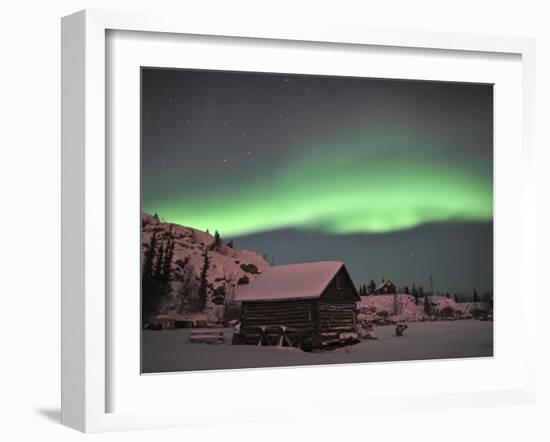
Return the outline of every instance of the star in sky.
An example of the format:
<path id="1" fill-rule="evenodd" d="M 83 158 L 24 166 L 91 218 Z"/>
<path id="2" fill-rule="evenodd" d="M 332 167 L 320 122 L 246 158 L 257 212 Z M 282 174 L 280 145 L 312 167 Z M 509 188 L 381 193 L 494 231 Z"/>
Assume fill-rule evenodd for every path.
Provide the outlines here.
<path id="1" fill-rule="evenodd" d="M 399 281 L 412 281 L 413 271 L 424 274 L 444 264 L 467 278 L 458 281 L 450 270 L 440 268 L 440 278 L 454 288 L 491 285 L 490 272 L 478 273 L 481 261 L 491 270 L 493 153 L 492 112 L 492 85 L 334 77 L 183 70 L 144 69 L 142 76 L 142 209 L 157 214 L 170 221 L 200 229 L 216 226 L 226 238 L 239 238 L 246 246 L 278 257 L 278 263 L 341 257 L 358 278 L 395 269 Z M 440 231 L 456 224 L 451 236 Z M 434 253 L 425 253 L 423 248 L 432 248 Z M 297 235 L 290 241 L 290 230 Z M 283 249 L 281 239 L 289 245 Z M 366 250 L 356 249 L 362 243 Z"/>

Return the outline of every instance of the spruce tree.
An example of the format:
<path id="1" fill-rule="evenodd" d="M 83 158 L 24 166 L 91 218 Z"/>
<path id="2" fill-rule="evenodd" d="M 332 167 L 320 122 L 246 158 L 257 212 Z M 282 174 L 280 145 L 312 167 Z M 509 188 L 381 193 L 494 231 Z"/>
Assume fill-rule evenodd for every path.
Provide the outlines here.
<path id="1" fill-rule="evenodd" d="M 221 238 L 219 233 L 218 230 L 215 230 L 214 239 L 214 248 L 219 248 L 221 245 Z"/>
<path id="2" fill-rule="evenodd" d="M 156 283 L 153 278 L 154 267 L 156 255 L 156 237 L 153 233 L 145 256 L 141 279 L 142 322 L 144 323 L 148 322 L 150 318 L 156 314 L 157 307 L 156 298 Z"/>
<path id="3" fill-rule="evenodd" d="M 425 295 L 424 298 L 424 310 L 427 315 L 431 315 L 432 313 L 432 309 L 431 302 L 428 295 Z"/>
<path id="4" fill-rule="evenodd" d="M 170 238 L 167 245 L 165 252 L 163 261 L 162 278 L 163 281 L 168 282 L 170 281 L 171 271 L 171 264 L 173 259 L 174 249 L 174 242 L 172 238 Z"/>
<path id="5" fill-rule="evenodd" d="M 367 288 L 369 294 L 373 294 L 375 292 L 376 286 L 375 281 L 371 279 Z"/>
<path id="6" fill-rule="evenodd" d="M 206 308 L 208 293 L 208 279 L 209 261 L 208 252 L 209 251 L 205 250 L 203 263 L 203 267 L 201 271 L 198 292 L 197 307 L 196 305 L 198 311 L 202 311 Z"/>
<path id="7" fill-rule="evenodd" d="M 412 296 L 414 297 L 415 301 L 415 305 L 418 305 L 419 303 L 419 294 L 414 283 L 413 282 L 412 289 Z"/>
<path id="8" fill-rule="evenodd" d="M 479 302 L 479 299 L 476 289 L 474 289 L 473 294 L 473 302 L 475 303 Z"/>
<path id="9" fill-rule="evenodd" d="M 459 303 L 457 294 L 454 294 L 454 299 L 456 303 Z"/>
<path id="10" fill-rule="evenodd" d="M 164 247 L 162 242 L 159 247 L 153 272 L 153 279 L 157 281 L 159 281 L 162 279 L 162 275 L 164 263 Z"/>
<path id="11" fill-rule="evenodd" d="M 152 277 L 155 259 L 156 250 L 156 236 L 154 233 L 152 236 L 145 255 L 143 268 L 142 271 L 142 277 L 148 277 L 148 278 Z"/>

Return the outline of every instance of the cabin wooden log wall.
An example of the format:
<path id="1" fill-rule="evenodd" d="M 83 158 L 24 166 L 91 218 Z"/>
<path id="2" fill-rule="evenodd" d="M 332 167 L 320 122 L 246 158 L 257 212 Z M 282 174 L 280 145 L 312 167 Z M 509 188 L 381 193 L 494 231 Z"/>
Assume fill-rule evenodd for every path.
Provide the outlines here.
<path id="1" fill-rule="evenodd" d="M 243 302 L 241 310 L 241 330 L 246 344 L 257 344 L 261 334 L 261 327 L 267 328 L 275 326 L 284 326 L 290 329 L 289 334 L 296 340 L 300 339 L 303 349 L 311 349 L 313 339 L 315 308 L 316 300 L 293 300 L 291 301 L 269 301 Z"/>
<path id="2" fill-rule="evenodd" d="M 339 340 L 339 336 L 343 333 L 352 333 L 357 331 L 356 322 L 356 301 L 355 288 L 344 268 L 342 268 L 330 282 L 321 295 L 318 301 L 318 333 L 316 337 L 316 347 L 325 347 Z"/>

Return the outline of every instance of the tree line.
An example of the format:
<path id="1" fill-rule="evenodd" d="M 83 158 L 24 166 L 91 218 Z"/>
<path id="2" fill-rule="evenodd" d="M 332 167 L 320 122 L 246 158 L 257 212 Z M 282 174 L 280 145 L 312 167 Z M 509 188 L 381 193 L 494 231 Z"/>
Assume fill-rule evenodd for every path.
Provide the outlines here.
<path id="1" fill-rule="evenodd" d="M 398 289 L 396 288 L 397 292 L 403 294 L 412 295 L 415 299 L 415 304 L 419 304 L 420 300 L 425 298 L 428 296 L 435 296 L 433 295 L 443 296 L 449 299 L 454 299 L 454 301 L 458 303 L 462 302 L 487 303 L 492 303 L 493 293 L 490 291 L 483 292 L 480 296 L 475 288 L 474 289 L 471 296 L 462 294 L 455 293 L 451 295 L 449 292 L 437 292 L 433 293 L 429 291 L 426 291 L 422 285 L 417 286 L 414 282 L 411 287 L 406 285 Z M 370 296 L 375 295 L 377 285 L 375 281 L 371 279 L 369 283 L 360 285 L 358 291 L 360 296 Z M 382 278 L 382 284 L 386 281 Z"/>
<path id="2" fill-rule="evenodd" d="M 193 267 L 188 258 L 176 262 L 180 276 L 175 275 L 172 266 L 175 244 L 171 229 L 164 239 L 160 239 L 155 231 L 151 236 L 149 243 L 146 247 L 143 260 L 141 276 L 142 316 L 143 321 L 147 322 L 152 318 L 158 315 L 163 304 L 169 302 L 175 296 L 179 305 L 179 312 L 185 309 L 191 312 L 204 312 L 208 302 L 210 261 L 209 252 L 218 248 L 222 245 L 221 236 L 217 230 L 214 235 L 214 242 L 204 250 L 200 275 L 197 282 Z M 219 305 L 225 301 L 225 288 L 217 288 L 212 295 L 212 302 Z M 177 294 L 172 293 L 171 282 L 177 278 L 181 283 Z M 233 247 L 231 242 L 228 246 Z"/>

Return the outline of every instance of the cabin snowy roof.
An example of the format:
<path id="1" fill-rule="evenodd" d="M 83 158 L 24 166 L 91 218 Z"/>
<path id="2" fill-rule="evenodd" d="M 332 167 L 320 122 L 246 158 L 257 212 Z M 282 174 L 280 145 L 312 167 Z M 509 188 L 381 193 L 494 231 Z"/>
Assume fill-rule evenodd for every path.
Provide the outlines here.
<path id="1" fill-rule="evenodd" d="M 235 301 L 262 301 L 319 298 L 325 289 L 337 273 L 343 268 L 345 269 L 343 262 L 339 261 L 322 261 L 324 262 L 301 263 L 297 264 L 268 267 L 262 271 L 260 275 L 248 285 L 244 286 L 235 297 Z"/>

